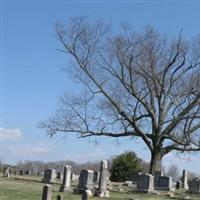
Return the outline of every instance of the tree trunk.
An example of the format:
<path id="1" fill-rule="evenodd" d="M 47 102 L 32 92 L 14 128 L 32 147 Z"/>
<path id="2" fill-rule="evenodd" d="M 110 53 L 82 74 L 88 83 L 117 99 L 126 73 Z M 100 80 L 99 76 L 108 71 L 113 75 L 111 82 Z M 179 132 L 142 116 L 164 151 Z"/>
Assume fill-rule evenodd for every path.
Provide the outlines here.
<path id="1" fill-rule="evenodd" d="M 151 157 L 150 168 L 149 173 L 154 175 L 155 173 L 155 171 L 160 170 L 161 170 L 161 161 L 162 157 L 160 152 L 153 152 L 151 153 Z"/>

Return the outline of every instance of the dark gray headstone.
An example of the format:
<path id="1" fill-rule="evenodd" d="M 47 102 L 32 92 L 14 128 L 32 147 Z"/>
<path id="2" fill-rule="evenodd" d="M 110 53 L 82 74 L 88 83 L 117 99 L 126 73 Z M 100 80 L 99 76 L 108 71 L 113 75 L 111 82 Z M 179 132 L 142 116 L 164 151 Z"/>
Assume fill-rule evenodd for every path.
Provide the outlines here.
<path id="1" fill-rule="evenodd" d="M 42 200 L 51 200 L 52 194 L 52 186 L 50 185 L 45 185 L 43 188 Z"/>
<path id="2" fill-rule="evenodd" d="M 169 191 L 172 190 L 172 177 L 165 176 L 161 176 L 160 178 L 159 176 L 159 189 L 161 190 L 165 190 Z"/>
<path id="3" fill-rule="evenodd" d="M 63 174 L 61 172 L 57 172 L 57 174 L 56 178 L 59 180 L 63 180 Z"/>
<path id="4" fill-rule="evenodd" d="M 25 175 L 31 176 L 31 174 L 32 174 L 30 170 L 26 170 L 25 173 Z"/>
<path id="5" fill-rule="evenodd" d="M 21 169 L 19 173 L 21 177 L 22 176 L 24 175 L 24 171 L 22 170 Z"/>
<path id="6" fill-rule="evenodd" d="M 155 171 L 154 180 L 154 187 L 159 187 L 159 179 L 162 175 L 163 177 L 164 172 L 163 174 L 163 171 Z"/>
<path id="7" fill-rule="evenodd" d="M 182 184 L 181 181 L 177 181 L 176 184 L 176 189 L 180 189 Z"/>
<path id="8" fill-rule="evenodd" d="M 130 176 L 129 180 L 130 179 L 133 183 L 133 184 L 137 184 L 138 180 L 139 180 L 139 176 L 143 173 L 137 172 L 133 172 Z"/>
<path id="9" fill-rule="evenodd" d="M 189 192 L 195 194 L 200 194 L 200 179 L 198 178 L 194 178 L 190 181 L 189 182 Z"/>
<path id="10" fill-rule="evenodd" d="M 137 191 L 142 192 L 151 193 L 154 189 L 154 176 L 153 176 L 150 174 L 141 174 L 139 177 L 139 179 L 137 185 Z"/>
<path id="11" fill-rule="evenodd" d="M 44 173 L 44 179 L 43 177 L 42 182 L 49 184 L 56 182 L 55 181 L 56 176 L 56 172 L 55 169 L 49 169 L 51 168 L 47 169 L 46 169 Z"/>

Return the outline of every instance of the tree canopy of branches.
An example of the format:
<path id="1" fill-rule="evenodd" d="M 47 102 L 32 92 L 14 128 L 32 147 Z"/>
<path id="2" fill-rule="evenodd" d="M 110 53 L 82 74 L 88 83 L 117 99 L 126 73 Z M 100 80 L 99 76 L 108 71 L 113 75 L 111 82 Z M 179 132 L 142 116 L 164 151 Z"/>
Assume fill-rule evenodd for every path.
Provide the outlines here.
<path id="1" fill-rule="evenodd" d="M 152 28 L 148 27 L 142 32 L 136 32 L 127 26 L 123 26 L 122 31 L 118 34 L 111 33 L 111 28 L 101 21 L 90 23 L 89 20 L 80 17 L 73 19 L 67 26 L 63 25 L 57 25 L 56 28 L 57 37 L 62 47 L 60 51 L 71 57 L 72 63 L 69 68 L 74 77 L 84 88 L 79 95 L 63 95 L 59 108 L 54 116 L 41 123 L 41 127 L 46 129 L 51 136 L 58 132 L 75 133 L 79 133 L 81 138 L 93 136 L 107 136 L 117 138 L 122 137 L 141 138 L 150 151 L 151 155 L 150 173 L 154 173 L 154 171 L 160 167 L 160 160 L 167 154 L 173 151 L 184 152 L 200 151 L 200 36 L 190 41 L 186 41 L 183 37 L 181 32 L 177 34 L 177 38 L 171 38 L 164 36 L 156 31 Z"/>

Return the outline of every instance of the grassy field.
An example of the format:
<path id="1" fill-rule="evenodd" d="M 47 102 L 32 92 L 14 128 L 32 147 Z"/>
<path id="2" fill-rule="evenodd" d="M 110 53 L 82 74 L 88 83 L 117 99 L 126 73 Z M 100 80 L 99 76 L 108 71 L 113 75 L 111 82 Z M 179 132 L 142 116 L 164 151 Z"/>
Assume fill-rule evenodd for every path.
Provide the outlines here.
<path id="1" fill-rule="evenodd" d="M 40 182 L 41 178 L 42 177 L 30 177 L 26 176 L 22 177 L 15 176 L 15 177 L 6 178 L 4 177 L 0 177 L 0 199 L 3 200 L 36 200 L 41 199 L 42 195 L 42 189 L 44 185 L 44 184 Z M 192 196 L 179 191 L 179 193 L 175 193 L 175 198 L 169 198 L 166 193 L 163 193 L 159 195 L 148 195 L 135 193 L 125 192 L 110 192 L 110 200 L 128 200 L 132 199 L 147 200 L 157 200 L 178 199 L 184 199 L 185 196 L 190 196 L 190 199 L 196 200 L 200 200 L 200 196 Z M 62 193 L 64 200 L 81 200 L 81 195 L 77 195 L 72 193 L 73 192 L 66 192 Z M 56 196 L 60 193 L 58 191 L 61 183 L 59 182 L 54 184 L 53 185 L 53 195 L 52 200 L 56 200 Z M 108 198 L 100 198 L 94 197 L 91 199 L 95 200 L 99 199 L 104 200 Z M 72 185 L 72 190 L 74 186 L 76 185 Z"/>

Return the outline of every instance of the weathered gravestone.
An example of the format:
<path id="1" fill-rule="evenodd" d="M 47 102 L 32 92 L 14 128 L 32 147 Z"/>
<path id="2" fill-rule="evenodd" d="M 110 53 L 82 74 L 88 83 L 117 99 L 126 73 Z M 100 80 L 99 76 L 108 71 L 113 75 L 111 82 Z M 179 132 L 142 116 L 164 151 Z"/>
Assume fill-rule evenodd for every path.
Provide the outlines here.
<path id="1" fill-rule="evenodd" d="M 52 194 L 52 186 L 50 185 L 45 185 L 43 188 L 42 200 L 51 200 Z"/>
<path id="2" fill-rule="evenodd" d="M 77 187 L 74 191 L 76 193 L 82 193 L 84 191 L 90 189 L 88 190 L 92 190 L 94 186 L 93 183 L 94 176 L 94 172 L 92 170 L 84 169 L 82 170 L 81 171 L 79 179 L 79 183 Z"/>
<path id="3" fill-rule="evenodd" d="M 25 175 L 31 176 L 31 174 L 32 174 L 30 170 L 26 170 L 25 173 Z"/>
<path id="4" fill-rule="evenodd" d="M 94 171 L 94 182 L 99 182 L 100 174 L 100 172 L 98 171 Z"/>
<path id="5" fill-rule="evenodd" d="M 100 173 L 99 184 L 98 188 L 96 192 L 96 195 L 100 197 L 109 197 L 109 192 L 107 188 L 107 185 L 109 180 L 108 167 L 107 160 L 103 160 L 102 162 L 101 160 Z"/>
<path id="6" fill-rule="evenodd" d="M 124 182 L 123 185 L 124 186 L 128 186 L 129 187 L 133 186 L 133 182 L 132 181 L 128 181 L 128 180 Z"/>
<path id="7" fill-rule="evenodd" d="M 181 181 L 177 181 L 176 184 L 176 188 L 177 190 L 180 189 L 182 184 Z"/>
<path id="8" fill-rule="evenodd" d="M 56 178 L 59 180 L 63 180 L 63 174 L 61 172 L 57 172 Z"/>
<path id="9" fill-rule="evenodd" d="M 20 170 L 19 175 L 22 176 L 24 175 L 24 171 L 22 170 Z"/>
<path id="10" fill-rule="evenodd" d="M 20 171 L 19 170 L 15 170 L 14 173 L 14 175 L 20 175 Z"/>
<path id="11" fill-rule="evenodd" d="M 76 181 L 79 180 L 80 175 L 77 175 L 74 173 L 71 174 L 71 179 L 72 181 Z"/>
<path id="12" fill-rule="evenodd" d="M 92 200 L 92 195 L 93 197 L 92 192 L 91 190 L 90 190 L 86 190 L 82 192 L 82 200 Z"/>
<path id="13" fill-rule="evenodd" d="M 10 177 L 11 176 L 9 167 L 4 167 L 3 174 L 4 177 Z"/>
<path id="14" fill-rule="evenodd" d="M 139 177 L 139 179 L 137 185 L 137 191 L 140 192 L 151 193 L 154 189 L 154 176 L 153 176 L 150 174 L 141 174 Z"/>
<path id="15" fill-rule="evenodd" d="M 195 194 L 200 194 L 200 179 L 198 178 L 194 178 L 190 181 L 189 182 L 189 192 Z"/>
<path id="16" fill-rule="evenodd" d="M 63 196 L 59 194 L 58 196 L 57 194 L 57 200 L 63 200 Z"/>
<path id="17" fill-rule="evenodd" d="M 130 179 L 133 183 L 133 184 L 137 184 L 138 180 L 139 180 L 139 176 L 143 173 L 137 172 L 133 172 L 130 176 L 129 180 Z"/>
<path id="18" fill-rule="evenodd" d="M 155 171 L 154 180 L 154 187 L 159 187 L 159 178 L 164 175 L 163 171 Z"/>
<path id="19" fill-rule="evenodd" d="M 158 183 L 159 181 L 158 185 L 158 189 L 160 190 L 164 190 L 171 191 L 172 189 L 172 183 L 173 185 L 172 181 L 172 177 L 164 176 L 160 176 L 162 177 L 159 177 Z"/>
<path id="20" fill-rule="evenodd" d="M 188 187 L 188 178 L 187 171 L 185 170 L 183 170 L 181 181 L 182 183 L 182 188 L 186 189 L 187 191 Z"/>
<path id="21" fill-rule="evenodd" d="M 69 189 L 70 188 L 71 178 L 71 166 L 66 165 L 64 168 L 64 170 L 63 181 L 59 191 L 62 192 L 63 192 Z"/>
<path id="22" fill-rule="evenodd" d="M 54 169 L 49 169 L 51 168 L 47 169 L 46 169 L 44 173 L 44 178 L 42 180 L 43 184 L 44 183 L 50 184 L 55 182 L 56 174 L 56 170 Z"/>

